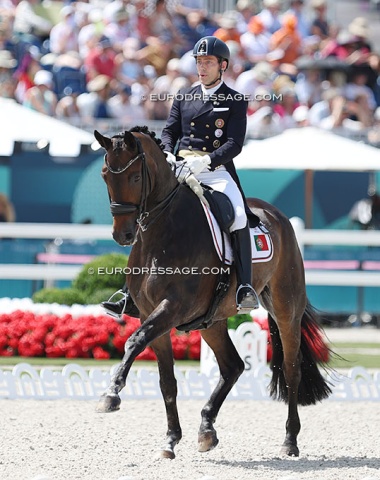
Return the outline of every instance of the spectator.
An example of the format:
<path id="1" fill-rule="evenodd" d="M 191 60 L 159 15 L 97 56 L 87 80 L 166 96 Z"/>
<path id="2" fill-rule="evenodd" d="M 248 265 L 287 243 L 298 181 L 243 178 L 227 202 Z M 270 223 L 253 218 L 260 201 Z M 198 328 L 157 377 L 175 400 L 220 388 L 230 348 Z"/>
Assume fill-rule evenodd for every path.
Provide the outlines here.
<path id="1" fill-rule="evenodd" d="M 329 36 L 329 25 L 326 14 L 327 12 L 327 0 L 312 0 L 311 5 L 314 11 L 315 17 L 312 22 L 310 31 L 311 35 L 316 35 L 322 40 L 326 40 Z"/>
<path id="2" fill-rule="evenodd" d="M 133 126 L 140 122 L 147 120 L 147 116 L 145 111 L 143 107 L 138 105 L 133 105 L 130 100 L 131 96 L 131 86 L 125 85 L 120 88 L 118 93 L 109 99 L 107 109 L 112 118 L 119 120 L 123 125 L 128 125 Z"/>
<path id="3" fill-rule="evenodd" d="M 104 27 L 102 13 L 101 9 L 94 8 L 88 13 L 87 18 L 87 22 L 80 29 L 78 36 L 78 47 L 81 58 L 84 59 L 88 56 L 89 52 L 95 48 L 101 37 Z"/>
<path id="4" fill-rule="evenodd" d="M 77 101 L 79 94 L 81 93 L 80 90 L 74 90 L 70 87 L 66 87 L 63 92 L 63 96 L 58 102 L 56 108 L 56 116 L 61 119 L 72 120 L 79 120 L 81 117 L 81 113 Z"/>
<path id="5" fill-rule="evenodd" d="M 258 15 L 262 21 L 265 27 L 266 31 L 272 34 L 281 28 L 280 14 L 281 4 L 281 0 L 263 0 L 263 7 L 264 7 Z"/>
<path id="6" fill-rule="evenodd" d="M 99 75 L 89 82 L 87 86 L 89 93 L 80 94 L 77 100 L 77 103 L 81 117 L 90 122 L 94 119 L 107 119 L 112 117 L 108 104 L 111 96 L 111 87 L 110 83 L 111 79 L 106 75 Z"/>
<path id="7" fill-rule="evenodd" d="M 322 90 L 322 80 L 321 70 L 314 68 L 310 68 L 300 72 L 297 77 L 295 84 L 295 91 L 300 103 L 309 107 L 310 107 L 321 100 Z"/>
<path id="8" fill-rule="evenodd" d="M 290 0 L 290 8 L 285 12 L 284 16 L 290 14 L 295 16 L 297 20 L 297 31 L 301 38 L 304 39 L 310 35 L 310 28 L 311 26 L 309 20 L 308 20 L 304 11 L 304 0 Z"/>
<path id="9" fill-rule="evenodd" d="M 28 89 L 34 86 L 34 77 L 37 71 L 41 70 L 41 66 L 38 57 L 31 48 L 23 57 L 19 65 L 14 74 L 14 78 L 16 79 L 15 96 L 19 103 L 23 103 L 26 93 Z"/>
<path id="10" fill-rule="evenodd" d="M 75 9 L 71 6 L 67 5 L 62 8 L 60 12 L 61 20 L 51 29 L 50 36 L 50 45 L 49 47 L 51 52 L 58 55 L 70 51 L 74 51 L 78 52 L 78 36 L 79 32 L 75 20 Z"/>
<path id="11" fill-rule="evenodd" d="M 225 42 L 232 41 L 236 42 L 240 44 L 240 34 L 237 29 L 238 17 L 236 11 L 226 11 L 219 20 L 219 28 L 214 32 L 213 36 L 214 36 Z"/>
<path id="12" fill-rule="evenodd" d="M 14 24 L 13 28 L 16 35 L 24 45 L 31 44 L 40 48 L 44 40 L 48 38 L 52 27 L 52 23 L 46 19 L 35 13 L 34 8 L 38 3 L 38 0 L 21 0 L 18 4 L 15 10 Z"/>
<path id="13" fill-rule="evenodd" d="M 292 116 L 295 123 L 295 127 L 303 127 L 308 126 L 310 125 L 309 118 L 309 108 L 305 105 L 299 105 L 294 111 Z"/>
<path id="14" fill-rule="evenodd" d="M 293 82 L 288 81 L 283 87 L 279 89 L 279 99 L 273 108 L 274 112 L 278 114 L 280 118 L 281 125 L 283 129 L 291 128 L 297 125 L 296 124 L 293 116 L 294 112 L 299 105 L 299 103 L 295 91 Z"/>
<path id="15" fill-rule="evenodd" d="M 368 132 L 368 142 L 372 145 L 379 148 L 380 146 L 380 107 L 377 107 L 377 108 L 374 113 L 373 119 L 373 123 L 372 127 Z"/>
<path id="16" fill-rule="evenodd" d="M 374 112 L 376 108 L 376 101 L 374 93 L 372 89 L 368 86 L 369 78 L 369 73 L 368 69 L 356 67 L 357 68 L 353 71 L 351 80 L 345 85 L 344 90 L 344 94 L 346 98 L 350 101 L 354 101 L 358 96 L 364 96 L 367 101 L 367 106 L 370 111 Z"/>
<path id="17" fill-rule="evenodd" d="M 52 73 L 45 70 L 40 70 L 35 74 L 34 81 L 34 86 L 27 90 L 23 103 L 24 106 L 31 109 L 50 116 L 54 116 L 56 111 L 57 102 L 57 98 L 53 90 L 54 86 Z"/>
<path id="18" fill-rule="evenodd" d="M 116 76 L 119 81 L 123 84 L 132 86 L 131 85 L 142 78 L 144 74 L 143 66 L 142 62 L 138 60 L 138 51 L 140 47 L 140 43 L 138 39 L 132 37 L 125 40 L 123 44 L 123 48 L 122 52 L 118 54 L 115 58 L 115 62 L 117 66 L 117 72 Z"/>
<path id="19" fill-rule="evenodd" d="M 4 98 L 8 98 L 15 99 L 15 83 L 13 79 L 13 71 L 17 64 L 17 61 L 13 57 L 11 53 L 7 50 L 0 50 L 0 97 Z"/>
<path id="20" fill-rule="evenodd" d="M 272 51 L 276 50 L 280 52 L 278 59 L 274 64 L 287 63 L 294 63 L 297 58 L 301 55 L 301 38 L 297 31 L 297 18 L 291 14 L 283 16 L 282 27 L 271 36 L 270 41 L 270 48 Z"/>
<path id="21" fill-rule="evenodd" d="M 269 63 L 262 61 L 264 62 L 259 62 L 251 69 L 240 74 L 237 79 L 235 85 L 235 89 L 243 94 L 250 95 L 252 99 L 254 95 L 256 88 L 261 85 L 269 86 L 270 88 L 272 82 L 274 73 L 273 69 Z"/>
<path id="22" fill-rule="evenodd" d="M 84 60 L 84 64 L 86 72 L 86 78 L 88 82 L 94 79 L 99 75 L 105 75 L 111 78 L 116 78 L 117 68 L 116 62 L 115 60 L 116 54 L 109 39 L 106 37 L 102 37 L 95 48 L 91 49 L 88 55 Z"/>
<path id="23" fill-rule="evenodd" d="M 256 13 L 256 8 L 254 0 L 238 0 L 236 6 L 238 14 L 237 19 L 237 29 L 241 35 L 248 31 L 248 26 L 251 19 Z"/>
<path id="24" fill-rule="evenodd" d="M 261 61 L 265 61 L 269 50 L 270 34 L 265 31 L 265 27 L 260 17 L 257 15 L 252 17 L 248 25 L 248 31 L 241 36 L 241 46 L 248 61 L 253 65 Z"/>
<path id="25" fill-rule="evenodd" d="M 126 39 L 131 38 L 135 36 L 130 21 L 130 17 L 128 11 L 124 9 L 122 9 L 114 13 L 112 20 L 106 25 L 103 31 L 103 35 L 108 38 L 113 48 L 117 52 L 121 52 L 123 48 L 123 45 Z"/>
<path id="26" fill-rule="evenodd" d="M 15 220 L 15 213 L 14 208 L 12 204 L 8 198 L 4 193 L 0 193 L 0 222 L 14 222 Z"/>

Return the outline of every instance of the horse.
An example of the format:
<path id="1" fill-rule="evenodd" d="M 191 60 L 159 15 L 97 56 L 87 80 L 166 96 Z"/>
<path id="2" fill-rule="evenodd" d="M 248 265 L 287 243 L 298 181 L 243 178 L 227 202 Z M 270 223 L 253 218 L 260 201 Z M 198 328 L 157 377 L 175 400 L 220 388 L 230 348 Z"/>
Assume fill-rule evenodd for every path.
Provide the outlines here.
<path id="1" fill-rule="evenodd" d="M 105 160 L 101 174 L 107 186 L 113 218 L 113 238 L 120 245 L 132 247 L 128 263 L 127 283 L 132 297 L 140 312 L 141 326 L 130 337 L 125 345 L 125 354 L 107 389 L 99 400 L 96 411 L 104 413 L 119 410 L 121 401 L 119 394 L 125 385 L 128 373 L 137 355 L 150 345 L 157 357 L 161 391 L 166 409 L 167 429 L 165 444 L 160 453 L 162 458 L 175 458 L 174 449 L 182 437 L 177 407 L 177 389 L 170 333 L 173 328 L 181 328 L 206 314 L 214 293 L 218 275 L 207 274 L 222 266 L 214 247 L 209 227 L 199 198 L 188 186 L 180 184 L 167 161 L 159 138 L 145 126 L 107 137 L 94 130 L 94 136 L 105 152 Z M 273 351 L 271 362 L 272 375 L 269 387 L 271 397 L 289 404 L 285 438 L 280 451 L 285 456 L 299 456 L 297 439 L 301 426 L 297 405 L 312 405 L 328 397 L 331 392 L 329 385 L 320 372 L 315 352 L 323 342 L 317 312 L 307 300 L 303 261 L 293 229 L 287 217 L 274 206 L 259 199 L 248 199 L 249 206 L 270 232 L 274 248 L 273 258 L 269 262 L 253 264 L 252 284 L 259 296 L 261 303 L 267 311 Z M 230 287 L 215 311 L 211 325 L 199 332 L 215 355 L 220 373 L 219 381 L 201 412 L 201 422 L 198 434 L 198 452 L 206 452 L 217 446 L 219 440 L 213 424 L 224 401 L 244 369 L 244 364 L 230 338 L 227 328 L 227 318 L 237 313 L 235 300 L 236 276 L 232 265 Z M 181 274 L 184 268 L 187 274 Z"/>

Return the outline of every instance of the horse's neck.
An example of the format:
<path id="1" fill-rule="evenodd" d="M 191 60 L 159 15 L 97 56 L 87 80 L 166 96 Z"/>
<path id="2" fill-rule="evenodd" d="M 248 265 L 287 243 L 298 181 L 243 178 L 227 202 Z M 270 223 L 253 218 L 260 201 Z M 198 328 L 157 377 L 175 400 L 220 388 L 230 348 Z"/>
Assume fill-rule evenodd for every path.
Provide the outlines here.
<path id="1" fill-rule="evenodd" d="M 178 184 L 178 182 L 170 166 L 166 160 L 164 153 L 156 159 L 155 164 L 154 172 L 150 171 L 150 175 L 153 186 L 153 188 L 148 198 L 148 202 L 151 208 L 155 206 L 157 203 L 161 202 L 175 189 Z"/>

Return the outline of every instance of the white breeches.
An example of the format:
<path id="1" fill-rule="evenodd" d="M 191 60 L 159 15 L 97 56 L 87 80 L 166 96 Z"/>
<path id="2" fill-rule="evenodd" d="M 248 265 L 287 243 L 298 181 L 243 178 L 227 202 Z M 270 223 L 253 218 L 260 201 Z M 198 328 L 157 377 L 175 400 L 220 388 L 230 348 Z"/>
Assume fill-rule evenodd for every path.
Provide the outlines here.
<path id="1" fill-rule="evenodd" d="M 244 204 L 242 196 L 234 180 L 224 167 L 221 167 L 213 171 L 203 171 L 195 177 L 201 182 L 217 191 L 221 192 L 228 196 L 233 206 L 235 213 L 235 218 L 230 230 L 231 232 L 237 230 L 243 229 L 247 223 L 247 216 L 246 216 Z"/>

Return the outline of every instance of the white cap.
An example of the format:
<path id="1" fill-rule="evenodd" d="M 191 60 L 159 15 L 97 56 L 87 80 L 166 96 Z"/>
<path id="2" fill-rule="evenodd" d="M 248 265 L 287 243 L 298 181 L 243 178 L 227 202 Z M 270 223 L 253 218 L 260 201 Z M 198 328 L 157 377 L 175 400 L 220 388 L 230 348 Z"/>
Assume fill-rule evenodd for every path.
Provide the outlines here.
<path id="1" fill-rule="evenodd" d="M 53 77 L 52 73 L 46 70 L 41 70 L 37 71 L 34 77 L 34 84 L 37 85 L 44 85 L 50 87 L 54 86 L 53 85 Z"/>

